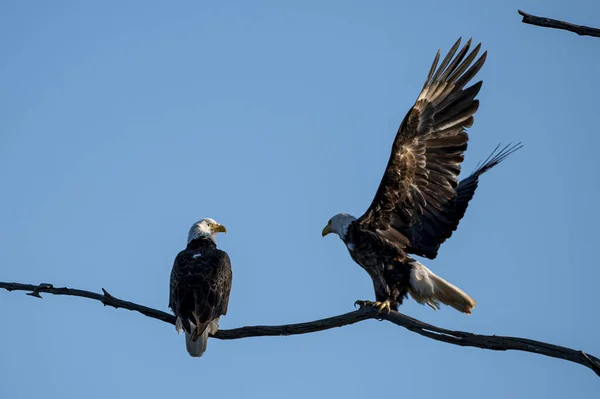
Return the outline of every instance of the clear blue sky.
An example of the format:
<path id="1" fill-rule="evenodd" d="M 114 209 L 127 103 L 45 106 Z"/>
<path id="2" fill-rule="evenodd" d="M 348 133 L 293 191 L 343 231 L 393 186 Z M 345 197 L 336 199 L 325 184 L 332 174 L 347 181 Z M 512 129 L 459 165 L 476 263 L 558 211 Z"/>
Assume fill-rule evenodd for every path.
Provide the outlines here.
<path id="1" fill-rule="evenodd" d="M 0 280 L 52 284 L 99 291 L 103 287 L 116 296 L 167 311 L 169 275 L 174 257 L 184 246 L 189 226 L 207 215 L 226 225 L 229 231 L 217 243 L 230 254 L 235 274 L 228 315 L 221 321 L 221 328 L 306 321 L 350 311 L 355 300 L 373 298 L 371 280 L 351 259 L 339 239 L 319 235 L 329 216 L 342 211 L 360 215 L 369 204 L 382 175 L 397 126 L 417 96 L 437 48 L 447 51 L 459 35 L 481 41 L 490 54 L 480 76 L 485 81 L 464 167 L 468 172 L 500 142 L 522 141 L 526 147 L 485 177 L 458 231 L 428 266 L 475 297 L 478 306 L 470 318 L 446 307 L 436 313 L 409 300 L 401 310 L 414 317 L 449 329 L 532 338 L 600 354 L 598 294 L 599 159 L 598 94 L 599 40 L 521 24 L 516 8 L 589 25 L 600 25 L 598 2 L 521 1 L 495 2 L 300 1 L 196 2 L 125 1 L 121 2 L 5 1 L 0 6 L 0 179 L 3 193 L 0 203 Z M 192 360 L 172 325 L 80 298 L 47 296 L 42 301 L 17 293 L 0 292 L 0 398 L 113 398 L 220 397 L 293 398 L 322 397 L 365 398 L 390 397 L 533 398 L 597 398 L 599 380 L 590 370 L 568 362 L 521 352 L 493 352 L 438 343 L 387 323 L 372 321 L 309 335 L 210 342 L 205 357 Z"/>

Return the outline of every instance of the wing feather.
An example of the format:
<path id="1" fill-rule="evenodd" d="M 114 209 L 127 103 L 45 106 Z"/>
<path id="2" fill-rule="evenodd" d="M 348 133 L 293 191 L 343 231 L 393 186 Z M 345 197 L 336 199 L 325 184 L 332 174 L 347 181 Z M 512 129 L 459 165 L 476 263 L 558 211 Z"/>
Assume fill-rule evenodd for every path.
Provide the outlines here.
<path id="1" fill-rule="evenodd" d="M 461 180 L 456 190 L 456 200 L 446 203 L 430 203 L 431 206 L 427 207 L 419 222 L 412 226 L 407 234 L 412 239 L 406 251 L 430 258 L 435 258 L 439 248 L 455 231 L 477 189 L 480 176 L 496 166 L 514 152 L 522 148 L 521 143 L 514 145 L 508 145 L 499 150 L 499 145 L 494 150 L 482 164 L 478 165 L 474 172 L 466 178 Z"/>
<path id="2" fill-rule="evenodd" d="M 421 92 L 412 108 L 406 115 L 399 128 L 394 141 L 389 161 L 376 194 L 369 208 L 358 222 L 362 228 L 373 231 L 394 229 L 409 240 L 408 250 L 416 245 L 414 241 L 419 238 L 412 226 L 418 225 L 423 217 L 429 220 L 443 213 L 446 204 L 454 202 L 457 196 L 458 176 L 468 140 L 465 128 L 472 125 L 474 115 L 480 103 L 475 99 L 481 87 L 481 81 L 463 90 L 464 86 L 476 75 L 485 61 L 486 52 L 473 63 L 480 49 L 479 44 L 469 53 L 471 39 L 459 50 L 460 38 L 437 67 L 440 55 L 438 51 Z M 427 231 L 430 236 L 450 223 L 447 217 L 440 216 L 434 223 L 420 224 L 419 229 Z M 403 247 L 401 239 L 397 246 Z"/>

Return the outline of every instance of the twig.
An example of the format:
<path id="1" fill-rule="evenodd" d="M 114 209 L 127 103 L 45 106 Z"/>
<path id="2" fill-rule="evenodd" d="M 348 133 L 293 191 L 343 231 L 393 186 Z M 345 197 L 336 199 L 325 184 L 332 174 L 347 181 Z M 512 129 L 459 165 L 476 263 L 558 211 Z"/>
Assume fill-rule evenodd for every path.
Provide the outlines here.
<path id="1" fill-rule="evenodd" d="M 460 346 L 467 346 L 499 351 L 514 350 L 529 352 L 566 360 L 580 364 L 592 370 L 600 377 L 600 359 L 581 351 L 529 339 L 491 335 L 482 335 L 459 331 L 448 330 L 425 323 L 395 311 L 380 315 L 374 307 L 364 307 L 355 311 L 332 317 L 309 322 L 274 326 L 250 326 L 227 330 L 220 330 L 215 333 L 214 338 L 226 340 L 265 336 L 284 336 L 311 333 L 348 325 L 369 319 L 383 319 L 416 333 L 432 339 Z M 168 313 L 116 298 L 104 289 L 102 294 L 77 289 L 65 288 L 56 288 L 51 284 L 32 285 L 28 284 L 0 282 L 0 287 L 10 291 L 32 291 L 28 294 L 40 298 L 42 293 L 82 297 L 100 301 L 105 305 L 139 312 L 148 317 L 160 320 L 175 325 L 175 317 Z"/>
<path id="2" fill-rule="evenodd" d="M 570 31 L 582 36 L 589 36 L 600 37 L 600 29 L 581 25 L 578 25 L 563 21 L 548 18 L 535 16 L 527 13 L 519 9 L 518 12 L 523 17 L 522 22 L 527 24 L 556 29 L 560 29 Z"/>

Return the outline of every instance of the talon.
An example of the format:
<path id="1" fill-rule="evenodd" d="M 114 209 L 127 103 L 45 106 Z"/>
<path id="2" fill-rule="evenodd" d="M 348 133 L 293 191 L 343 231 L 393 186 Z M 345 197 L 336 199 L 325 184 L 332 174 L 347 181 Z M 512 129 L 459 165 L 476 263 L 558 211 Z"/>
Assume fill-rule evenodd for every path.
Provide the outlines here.
<path id="1" fill-rule="evenodd" d="M 367 306 L 375 306 L 375 303 L 371 301 L 365 300 L 357 300 L 356 302 L 355 300 L 354 306 L 357 307 L 361 308 Z"/>
<path id="2" fill-rule="evenodd" d="M 382 314 L 385 310 L 386 314 L 391 312 L 391 305 L 390 301 L 387 300 L 382 302 L 376 301 L 378 302 L 374 302 L 366 300 L 359 300 L 355 301 L 354 306 L 357 307 L 362 308 L 366 306 L 374 307 L 378 310 L 378 314 Z"/>
<path id="3" fill-rule="evenodd" d="M 376 302 L 374 306 L 378 309 L 378 313 L 381 314 L 382 314 L 385 309 L 386 314 L 391 312 L 391 305 L 389 301 L 387 300 L 383 302 Z"/>

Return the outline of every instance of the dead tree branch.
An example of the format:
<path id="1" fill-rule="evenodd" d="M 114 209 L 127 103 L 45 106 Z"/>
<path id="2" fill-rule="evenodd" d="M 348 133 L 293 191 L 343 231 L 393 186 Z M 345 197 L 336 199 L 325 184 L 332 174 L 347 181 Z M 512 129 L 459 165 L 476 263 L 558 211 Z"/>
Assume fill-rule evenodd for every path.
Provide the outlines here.
<path id="1" fill-rule="evenodd" d="M 519 9 L 518 12 L 523 17 L 522 22 L 528 24 L 549 28 L 565 30 L 576 33 L 581 36 L 587 36 L 600 37 L 600 29 L 586 26 L 573 24 L 568 22 L 542 17 L 535 16 L 527 13 Z"/>
<path id="2" fill-rule="evenodd" d="M 309 322 L 275 326 L 250 326 L 227 330 L 220 330 L 215 334 L 214 338 L 226 340 L 264 336 L 284 336 L 311 333 L 348 325 L 369 319 L 376 319 L 385 320 L 428 338 L 460 346 L 467 346 L 499 351 L 514 350 L 529 352 L 570 361 L 588 367 L 600 377 L 600 359 L 584 352 L 542 342 L 523 338 L 475 334 L 466 332 L 449 330 L 430 325 L 397 312 L 393 311 L 388 314 L 378 314 L 376 309 L 371 307 L 364 307 L 355 311 L 332 317 Z M 171 314 L 117 298 L 111 295 L 103 288 L 103 294 L 77 289 L 65 288 L 56 288 L 51 284 L 44 283 L 37 285 L 14 283 L 0 282 L 0 287 L 10 291 L 31 291 L 27 294 L 42 299 L 40 293 L 81 297 L 96 300 L 107 306 L 126 309 L 139 312 L 148 317 L 160 320 L 175 325 L 175 317 Z"/>

